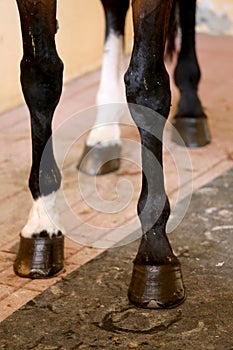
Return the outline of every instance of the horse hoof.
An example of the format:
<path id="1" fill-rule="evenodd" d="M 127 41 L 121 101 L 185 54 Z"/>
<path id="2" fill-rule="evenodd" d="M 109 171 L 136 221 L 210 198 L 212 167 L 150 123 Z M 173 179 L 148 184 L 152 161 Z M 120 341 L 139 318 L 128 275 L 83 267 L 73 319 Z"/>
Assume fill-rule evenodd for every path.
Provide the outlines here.
<path id="1" fill-rule="evenodd" d="M 150 265 L 144 265 L 134 264 L 134 267 L 131 282 L 129 288 L 128 295 L 129 301 L 138 307 L 145 308 L 161 309 L 162 308 L 172 308 L 181 304 L 185 299 L 185 292 L 182 279 L 182 275 L 180 265 L 177 259 L 177 264 L 163 265 L 156 266 Z"/>
<path id="2" fill-rule="evenodd" d="M 111 144 L 106 145 L 98 144 L 94 146 L 90 146 L 86 145 L 82 155 L 81 159 L 77 168 L 81 171 L 89 175 L 95 176 L 96 175 L 101 175 L 109 173 L 115 171 L 120 168 L 120 164 L 121 146 L 119 143 L 115 143 L 110 145 Z"/>
<path id="3" fill-rule="evenodd" d="M 207 118 L 204 116 L 199 118 L 189 117 L 183 117 L 175 116 L 173 119 L 173 125 L 180 136 L 178 137 L 176 132 L 172 131 L 172 141 L 176 143 L 181 146 L 186 146 L 190 148 L 198 147 L 202 147 L 210 143 L 211 139 L 207 121 Z M 183 143 L 181 140 L 182 137 Z"/>
<path id="4" fill-rule="evenodd" d="M 31 238 L 27 238 L 20 236 L 20 243 L 18 253 L 16 259 L 14 263 L 14 271 L 18 276 L 22 277 L 35 279 L 46 278 L 52 277 L 56 275 L 63 269 L 64 255 L 64 237 L 61 233 L 60 235 L 50 238 L 49 236 L 41 237 L 40 235 L 36 235 Z"/>

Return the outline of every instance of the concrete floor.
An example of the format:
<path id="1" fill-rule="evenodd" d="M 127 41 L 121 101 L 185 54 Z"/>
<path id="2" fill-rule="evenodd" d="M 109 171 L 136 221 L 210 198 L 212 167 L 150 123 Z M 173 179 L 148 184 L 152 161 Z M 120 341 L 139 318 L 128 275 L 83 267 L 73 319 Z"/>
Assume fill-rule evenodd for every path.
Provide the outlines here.
<path id="1" fill-rule="evenodd" d="M 65 212 L 63 212 L 64 225 L 69 234 L 66 240 L 65 259 L 65 268 L 62 274 L 50 280 L 33 281 L 16 277 L 13 273 L 12 266 L 18 242 L 18 235 L 27 218 L 31 203 L 31 199 L 27 187 L 27 180 L 30 167 L 30 152 L 29 121 L 27 109 L 24 105 L 3 114 L 0 119 L 1 130 L 0 147 L 1 151 L 0 156 L 1 163 L 0 178 L 1 214 L 0 223 L 1 231 L 0 266 L 0 321 L 4 319 L 20 307 L 66 275 L 99 254 L 107 248 L 133 232 L 138 226 L 136 215 L 136 204 L 140 189 L 140 166 L 136 158 L 136 164 L 131 163 L 135 160 L 135 154 L 129 145 L 138 145 L 138 135 L 127 114 L 122 122 L 123 157 L 121 169 L 116 173 L 97 179 L 97 186 L 100 196 L 109 201 L 115 201 L 115 191 L 109 191 L 109 188 L 115 189 L 120 180 L 126 180 L 134 186 L 132 191 L 127 187 L 120 192 L 126 197 L 126 208 L 115 213 L 115 214 L 92 208 L 90 201 L 92 197 L 88 195 L 83 199 L 78 190 L 76 166 L 82 151 L 84 138 L 79 131 L 86 131 L 90 127 L 93 119 L 92 113 L 88 114 L 85 110 L 95 111 L 95 96 L 98 86 L 100 72 L 96 71 L 78 79 L 65 86 L 62 98 L 56 113 L 54 123 L 54 130 L 58 133 L 63 130 L 62 123 L 66 121 L 65 125 L 69 125 L 70 116 L 76 115 L 75 120 L 79 129 L 77 133 L 77 140 L 66 157 L 63 169 L 63 192 L 77 219 L 71 226 Z M 200 96 L 208 116 L 212 137 L 212 143 L 204 148 L 187 151 L 177 146 L 170 141 L 168 129 L 165 138 L 166 142 L 165 159 L 166 181 L 167 189 L 171 202 L 175 205 L 177 201 L 222 173 L 233 165 L 233 127 L 232 120 L 233 102 L 232 98 L 233 78 L 233 37 L 220 36 L 198 35 L 197 40 L 198 55 L 202 70 L 202 80 L 200 86 Z M 178 93 L 172 82 L 173 100 L 171 115 L 174 114 Z M 172 159 L 175 154 L 181 161 L 177 172 L 176 165 Z M 88 186 L 90 178 L 82 179 L 84 191 Z M 187 164 L 182 160 L 190 156 L 191 164 L 187 169 Z M 67 135 L 63 135 L 63 142 L 67 141 Z M 174 67 L 169 65 L 168 68 L 171 72 Z"/>
<path id="2" fill-rule="evenodd" d="M 229 171 L 223 174 L 212 182 L 194 192 L 189 208 L 184 219 L 179 227 L 168 236 L 181 262 L 187 300 L 176 308 L 165 310 L 139 309 L 128 303 L 127 292 L 132 270 L 132 260 L 137 251 L 138 241 L 107 250 L 99 256 L 56 283 L 2 322 L 0 328 L 0 349 L 19 350 L 25 349 L 48 350 L 102 349 L 121 350 L 131 349 L 150 350 L 233 350 L 232 324 L 233 286 L 232 266 L 233 228 L 233 166 Z"/>

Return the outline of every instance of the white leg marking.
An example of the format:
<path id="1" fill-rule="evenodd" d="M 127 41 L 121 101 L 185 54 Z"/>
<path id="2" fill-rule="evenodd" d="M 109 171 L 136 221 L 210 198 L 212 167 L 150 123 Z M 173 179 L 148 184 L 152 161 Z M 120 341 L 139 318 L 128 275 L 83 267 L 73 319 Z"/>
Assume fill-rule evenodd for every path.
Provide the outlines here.
<path id="1" fill-rule="evenodd" d="M 99 90 L 97 96 L 97 105 L 100 106 L 98 110 L 95 123 L 87 139 L 87 145 L 92 146 L 101 142 L 120 143 L 120 131 L 118 123 L 122 116 L 123 112 L 122 104 L 126 103 L 123 75 L 125 70 L 123 66 L 125 59 L 123 49 L 123 36 L 115 33 L 111 31 L 105 44 Z M 110 123 L 114 123 L 116 124 L 107 125 Z"/>
<path id="2" fill-rule="evenodd" d="M 37 234 L 43 231 L 45 231 L 51 236 L 58 233 L 61 229 L 59 228 L 59 224 L 58 215 L 56 212 L 56 208 L 55 204 L 56 200 L 56 192 L 54 192 L 47 196 L 43 196 L 35 200 L 30 211 L 29 216 L 27 223 L 24 227 L 21 232 L 22 236 L 26 238 L 31 238 L 33 234 Z"/>

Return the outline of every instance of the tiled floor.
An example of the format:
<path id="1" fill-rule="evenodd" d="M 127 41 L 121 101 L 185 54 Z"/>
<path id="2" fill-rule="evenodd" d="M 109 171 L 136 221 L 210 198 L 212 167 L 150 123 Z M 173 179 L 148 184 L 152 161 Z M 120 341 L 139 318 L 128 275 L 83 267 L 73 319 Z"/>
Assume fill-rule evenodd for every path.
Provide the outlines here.
<path id="1" fill-rule="evenodd" d="M 94 112 L 95 97 L 99 79 L 99 70 L 80 78 L 65 86 L 62 98 L 55 115 L 54 128 L 58 134 L 65 130 L 64 125 L 69 125 L 73 129 L 73 121 L 78 127 L 76 141 L 67 154 L 63 168 L 63 191 L 69 207 L 74 211 L 73 222 L 65 210 L 61 210 L 61 216 L 68 235 L 65 250 L 65 268 L 62 274 L 52 279 L 44 280 L 36 280 L 22 279 L 14 275 L 12 268 L 18 241 L 18 235 L 26 220 L 31 204 L 31 199 L 27 186 L 27 181 L 30 164 L 30 147 L 28 111 L 24 105 L 1 115 L 0 159 L 1 163 L 0 178 L 0 210 L 1 214 L 0 221 L 1 246 L 0 251 L 0 322 L 21 306 L 67 274 L 97 255 L 107 247 L 112 245 L 135 230 L 138 226 L 136 215 L 136 204 L 140 188 L 140 162 L 134 148 L 138 146 L 138 133 L 127 115 L 122 122 L 123 154 L 122 166 L 116 173 L 98 178 L 90 189 L 90 178 L 86 176 L 79 179 L 79 186 L 77 180 L 76 165 L 82 151 L 84 137 L 78 137 L 91 126 L 92 115 L 85 110 L 91 107 L 90 111 Z M 166 147 L 165 154 L 166 185 L 171 202 L 175 205 L 176 201 L 217 176 L 233 165 L 233 125 L 232 121 L 233 103 L 232 95 L 233 83 L 233 38 L 199 35 L 197 39 L 198 55 L 202 69 L 203 77 L 200 87 L 200 95 L 207 114 L 212 136 L 212 143 L 204 148 L 187 151 L 171 142 L 169 138 L 169 129 L 166 133 L 165 140 Z M 173 98 L 172 115 L 179 94 L 172 84 Z M 192 164 L 189 168 L 183 158 L 190 156 Z M 70 137 L 64 134 L 61 141 L 65 144 Z M 95 202 L 95 185 L 100 199 Z M 124 203 L 125 208 L 117 207 L 119 202 Z M 116 185 L 119 191 L 117 199 Z M 70 119 L 72 115 L 78 116 Z"/>

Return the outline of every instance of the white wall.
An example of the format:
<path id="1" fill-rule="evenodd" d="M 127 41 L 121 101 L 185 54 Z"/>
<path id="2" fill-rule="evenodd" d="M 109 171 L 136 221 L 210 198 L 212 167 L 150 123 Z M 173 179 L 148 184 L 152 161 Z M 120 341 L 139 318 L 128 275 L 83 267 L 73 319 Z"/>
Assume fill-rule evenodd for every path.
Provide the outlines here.
<path id="1" fill-rule="evenodd" d="M 197 19 L 197 27 L 198 31 L 207 33 L 212 34 L 217 34 L 219 35 L 224 34 L 228 34 L 233 35 L 233 0 L 198 0 Z"/>

